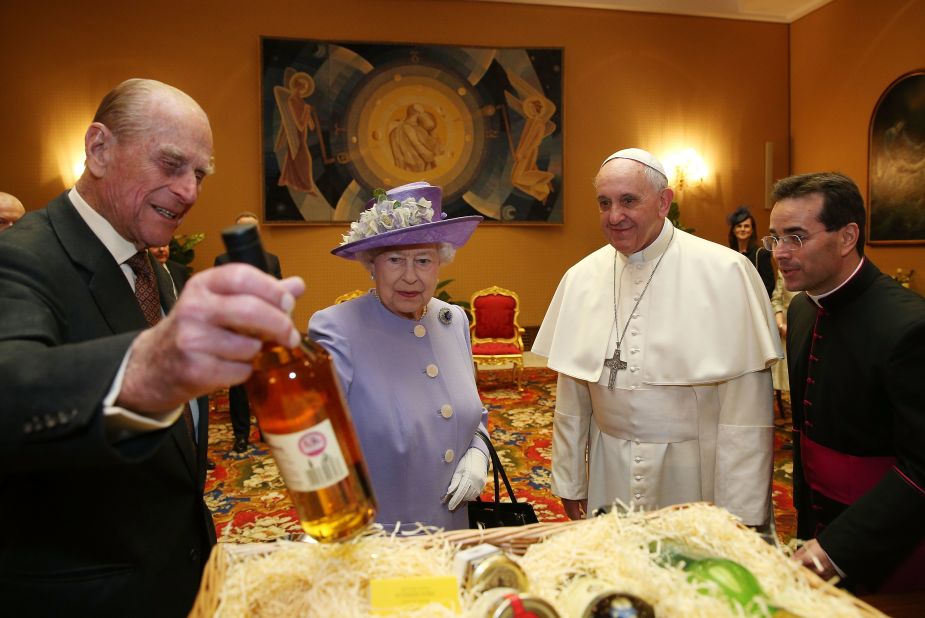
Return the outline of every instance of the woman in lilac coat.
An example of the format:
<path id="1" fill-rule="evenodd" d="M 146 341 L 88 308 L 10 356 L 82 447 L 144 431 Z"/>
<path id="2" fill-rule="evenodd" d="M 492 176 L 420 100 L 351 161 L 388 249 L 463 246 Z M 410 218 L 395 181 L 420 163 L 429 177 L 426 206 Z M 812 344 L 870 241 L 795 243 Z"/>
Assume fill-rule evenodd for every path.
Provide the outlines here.
<path id="1" fill-rule="evenodd" d="M 361 262 L 376 283 L 367 295 L 317 312 L 309 322 L 309 336 L 327 349 L 331 354 L 358 433 L 379 507 L 376 520 L 391 531 L 398 523 L 405 532 L 416 529 L 418 523 L 447 529 L 468 528 L 466 503 L 481 494 L 487 476 L 488 454 L 476 430 L 486 431 L 487 413 L 481 403 L 474 379 L 468 324 L 464 311 L 433 297 L 441 265 L 451 260 L 456 249 L 466 242 L 482 217 L 474 216 L 443 220 L 441 214 L 441 189 L 424 183 L 415 183 L 384 192 L 379 191 L 333 255 Z"/>

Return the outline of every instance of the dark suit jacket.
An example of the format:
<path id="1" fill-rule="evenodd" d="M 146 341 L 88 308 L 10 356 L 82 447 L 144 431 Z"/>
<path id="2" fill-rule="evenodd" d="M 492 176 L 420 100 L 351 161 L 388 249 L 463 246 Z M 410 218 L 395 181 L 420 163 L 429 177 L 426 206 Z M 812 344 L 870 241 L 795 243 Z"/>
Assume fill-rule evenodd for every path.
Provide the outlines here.
<path id="1" fill-rule="evenodd" d="M 165 265 L 172 279 L 178 293 L 182 290 L 189 278 L 189 274 L 186 266 L 177 262 L 168 259 Z"/>
<path id="2" fill-rule="evenodd" d="M 803 293 L 793 298 L 788 310 L 788 355 L 794 426 L 794 501 L 798 511 L 798 536 L 811 539 L 820 525 L 819 543 L 847 576 L 847 583 L 854 588 L 873 588 L 919 543 L 925 542 L 925 430 L 925 390 L 921 384 L 925 370 L 925 300 L 903 288 L 867 260 L 855 276 L 839 290 L 821 300 L 822 311 Z M 800 446 L 803 436 L 833 451 L 855 457 L 896 457 L 896 462 L 869 491 L 849 506 L 809 487 L 803 471 Z"/>
<path id="3" fill-rule="evenodd" d="M 198 450 L 198 461 L 182 419 L 167 429 L 146 433 L 112 444 L 104 434 L 102 402 L 134 337 L 147 325 L 128 282 L 116 262 L 63 194 L 45 209 L 29 213 L 13 228 L 0 236 L 0 480 L 5 505 L 0 510 L 0 597 L 9 615 L 185 616 L 193 603 L 204 565 L 216 534 L 202 494 L 205 474 L 205 448 Z M 171 306 L 166 273 L 156 268 L 164 306 Z M 207 417 L 200 424 L 200 444 L 206 444 Z"/>
<path id="4" fill-rule="evenodd" d="M 274 275 L 277 279 L 282 279 L 281 268 L 279 258 L 275 255 L 265 251 L 265 255 L 267 260 L 268 273 Z M 219 266 L 227 263 L 230 261 L 227 253 L 216 256 L 214 262 L 214 266 Z"/>

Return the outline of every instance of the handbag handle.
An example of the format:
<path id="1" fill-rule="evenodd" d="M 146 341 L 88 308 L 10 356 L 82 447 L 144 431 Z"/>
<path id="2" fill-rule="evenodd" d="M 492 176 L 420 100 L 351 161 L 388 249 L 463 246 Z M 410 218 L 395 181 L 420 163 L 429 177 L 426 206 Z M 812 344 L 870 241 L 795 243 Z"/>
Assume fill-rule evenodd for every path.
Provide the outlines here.
<path id="1" fill-rule="evenodd" d="M 495 503 L 500 502 L 499 483 L 499 473 L 513 504 L 517 503 L 515 494 L 495 449 L 487 435 L 479 428 L 476 432 L 476 436 L 480 437 L 487 447 L 492 463 L 494 474 L 494 481 Z"/>

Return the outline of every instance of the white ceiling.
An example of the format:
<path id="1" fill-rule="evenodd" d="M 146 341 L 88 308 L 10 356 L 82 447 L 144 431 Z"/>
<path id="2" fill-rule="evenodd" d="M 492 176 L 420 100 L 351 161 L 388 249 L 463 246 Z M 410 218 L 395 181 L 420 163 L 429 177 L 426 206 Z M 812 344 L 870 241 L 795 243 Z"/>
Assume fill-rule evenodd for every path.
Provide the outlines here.
<path id="1" fill-rule="evenodd" d="M 481 1 L 553 5 L 562 6 L 689 15 L 758 21 L 789 23 L 832 1 L 830 0 L 477 0 Z"/>

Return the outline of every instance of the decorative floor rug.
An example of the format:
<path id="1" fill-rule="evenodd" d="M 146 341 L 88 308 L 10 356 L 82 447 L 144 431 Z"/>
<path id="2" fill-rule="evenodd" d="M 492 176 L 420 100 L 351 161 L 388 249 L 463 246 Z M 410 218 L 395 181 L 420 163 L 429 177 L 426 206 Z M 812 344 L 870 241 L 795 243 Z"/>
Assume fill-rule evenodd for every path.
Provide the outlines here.
<path id="1" fill-rule="evenodd" d="M 227 410 L 228 404 L 227 392 L 222 391 L 211 398 L 209 456 L 216 466 L 209 474 L 206 485 L 206 500 L 213 513 L 220 542 L 248 542 L 269 541 L 301 529 L 275 463 L 265 443 L 261 442 L 256 427 L 252 427 L 249 451 L 240 454 L 232 451 L 233 435 Z M 556 373 L 544 368 L 525 368 L 524 373 L 524 391 L 518 391 L 509 370 L 484 370 L 479 372 L 479 389 L 483 403 L 489 411 L 489 428 L 492 438 L 518 499 L 530 501 L 540 521 L 566 521 L 560 501 L 550 493 L 550 466 L 552 421 L 555 402 Z M 792 504 L 792 457 L 789 449 L 789 406 L 785 400 L 783 416 L 776 409 L 775 454 L 773 497 L 778 536 L 785 544 L 795 533 L 795 517 Z M 486 499 L 493 498 L 493 487 L 491 481 L 482 496 Z"/>

